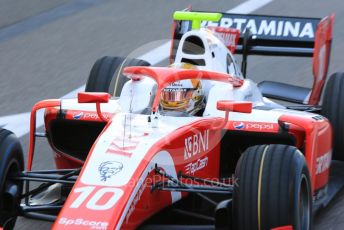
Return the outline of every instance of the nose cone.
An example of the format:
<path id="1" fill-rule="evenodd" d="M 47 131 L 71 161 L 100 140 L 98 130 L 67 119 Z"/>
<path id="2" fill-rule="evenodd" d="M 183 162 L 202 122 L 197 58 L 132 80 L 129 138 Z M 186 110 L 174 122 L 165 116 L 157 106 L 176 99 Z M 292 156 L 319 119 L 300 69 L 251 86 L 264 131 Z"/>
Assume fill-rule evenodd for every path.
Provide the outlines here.
<path id="1" fill-rule="evenodd" d="M 90 152 L 79 177 L 53 226 L 53 229 L 87 229 L 91 228 L 96 229 L 118 229 L 122 228 L 133 229 L 140 225 L 145 220 L 161 209 L 182 198 L 180 192 L 165 192 L 157 191 L 151 192 L 151 186 L 157 181 L 162 181 L 155 173 L 156 164 L 176 179 L 177 175 L 173 160 L 169 152 L 165 151 L 161 151 L 160 139 L 173 128 L 166 128 L 164 132 L 157 130 L 153 133 L 147 133 L 147 127 L 144 126 L 147 121 L 147 117 L 141 115 L 128 118 L 126 114 L 118 114 L 112 119 L 98 138 Z M 131 130 L 129 137 L 129 131 L 124 135 L 123 129 L 129 130 L 130 127 L 125 126 L 131 123 Z M 130 123 L 126 120 L 131 119 Z"/>
<path id="2" fill-rule="evenodd" d="M 180 192 L 171 192 L 151 191 L 151 186 L 162 179 L 160 176 L 155 174 L 155 165 L 158 164 L 161 169 L 176 178 L 177 176 L 172 157 L 167 151 L 162 151 L 155 154 L 149 154 L 148 158 L 139 164 L 130 181 L 125 185 L 116 187 L 99 185 L 99 186 L 85 184 L 79 179 L 73 189 L 57 219 L 52 229 L 87 229 L 91 228 L 98 229 L 135 229 L 145 220 L 163 208 L 177 201 L 182 197 Z M 109 180 L 113 173 L 106 174 L 100 174 L 105 180 Z"/>

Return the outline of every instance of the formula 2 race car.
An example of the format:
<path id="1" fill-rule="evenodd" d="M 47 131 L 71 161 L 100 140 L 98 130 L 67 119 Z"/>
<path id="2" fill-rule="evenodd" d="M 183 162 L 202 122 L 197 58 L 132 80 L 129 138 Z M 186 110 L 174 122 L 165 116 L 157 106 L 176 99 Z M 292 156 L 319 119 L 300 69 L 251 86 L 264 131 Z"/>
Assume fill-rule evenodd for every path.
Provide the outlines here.
<path id="1" fill-rule="evenodd" d="M 312 228 L 312 213 L 328 203 L 344 184 L 344 104 L 344 74 L 338 73 L 330 77 L 322 94 L 326 79 L 332 34 L 333 16 L 322 19 L 193 12 L 176 12 L 171 52 L 171 60 L 174 64 L 168 67 L 151 67 L 143 60 L 115 57 L 104 57 L 95 62 L 86 85 L 86 92 L 80 92 L 77 99 L 43 100 L 34 105 L 31 115 L 30 143 L 27 166 L 24 171 L 23 154 L 18 139 L 9 131 L 2 129 L 0 133 L 0 224 L 4 229 L 14 228 L 17 216 L 53 221 L 52 229 L 280 229 L 306 230 Z M 258 85 L 246 78 L 247 55 L 313 56 L 314 85 L 312 89 L 272 82 L 263 82 Z M 180 108 L 194 102 L 186 90 L 177 90 L 183 81 L 202 82 L 204 107 L 192 115 L 181 111 L 177 113 L 163 109 L 162 99 L 171 100 L 167 104 Z M 47 170 L 32 170 L 36 136 L 47 138 L 54 154 L 57 169 Z M 45 133 L 36 132 L 36 111 L 45 108 Z M 241 69 L 232 53 L 243 54 Z M 275 102 L 271 98 L 294 102 L 288 106 Z"/>

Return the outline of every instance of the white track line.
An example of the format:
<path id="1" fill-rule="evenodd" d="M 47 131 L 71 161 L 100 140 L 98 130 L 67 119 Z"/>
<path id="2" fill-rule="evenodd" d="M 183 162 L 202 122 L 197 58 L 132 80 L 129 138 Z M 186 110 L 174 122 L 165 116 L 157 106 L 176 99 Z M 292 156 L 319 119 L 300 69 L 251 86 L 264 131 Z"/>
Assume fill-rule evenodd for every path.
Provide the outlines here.
<path id="1" fill-rule="evenodd" d="M 0 117 L 0 126 L 13 132 L 19 137 L 26 135 L 29 131 L 30 112 L 18 114 Z M 170 42 L 166 42 L 160 46 L 138 57 L 138 59 L 146 60 L 153 65 L 155 65 L 168 58 L 170 50 Z M 273 1 L 274 0 L 248 0 L 233 8 L 225 12 L 229 13 L 248 14 L 252 12 L 257 10 Z M 83 85 L 60 98 L 75 98 L 78 92 L 84 91 L 85 85 Z M 44 125 L 43 114 L 43 110 L 39 111 L 38 110 L 36 124 L 37 128 Z"/>
<path id="2" fill-rule="evenodd" d="M 273 1 L 274 0 L 249 0 L 239 5 L 232 9 L 227 11 L 227 13 L 248 14 L 253 12 L 257 10 L 262 7 L 263 7 Z"/>

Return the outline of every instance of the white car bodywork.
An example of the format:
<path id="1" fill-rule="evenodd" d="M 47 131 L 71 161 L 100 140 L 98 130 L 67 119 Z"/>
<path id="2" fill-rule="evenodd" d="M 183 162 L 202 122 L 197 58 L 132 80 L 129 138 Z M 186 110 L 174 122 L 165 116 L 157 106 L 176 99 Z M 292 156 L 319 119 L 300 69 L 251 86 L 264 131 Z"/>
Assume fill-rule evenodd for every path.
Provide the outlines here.
<path id="1" fill-rule="evenodd" d="M 185 60 L 204 60 L 205 65 L 196 65 L 197 69 L 206 70 L 230 74 L 234 77 L 244 80 L 244 84 L 240 87 L 233 87 L 232 84 L 215 81 L 203 80 L 202 85 L 205 94 L 206 106 L 203 115 L 205 117 L 217 116 L 223 113 L 216 109 L 216 102 L 220 100 L 253 101 L 253 107 L 262 106 L 284 109 L 285 107 L 272 101 L 267 98 L 263 97 L 256 84 L 251 79 L 244 79 L 241 72 L 238 64 L 234 56 L 227 48 L 220 39 L 209 30 L 205 29 L 200 29 L 187 32 L 183 35 L 176 53 L 175 63 L 179 63 Z M 102 111 L 113 113 L 119 112 L 138 113 L 148 112 L 146 110 L 150 108 L 157 86 L 154 80 L 147 77 L 137 81 L 128 81 L 123 88 L 120 97 L 112 100 L 108 103 L 102 105 Z M 186 44 L 189 37 L 197 37 L 203 42 L 204 48 L 204 53 L 200 54 L 191 54 L 184 52 L 183 48 Z M 76 101 L 70 100 L 65 100 L 62 104 L 62 109 L 78 109 L 86 111 L 94 111 L 96 107 L 92 104 L 80 104 L 76 105 Z M 231 61 L 228 65 L 228 57 Z"/>

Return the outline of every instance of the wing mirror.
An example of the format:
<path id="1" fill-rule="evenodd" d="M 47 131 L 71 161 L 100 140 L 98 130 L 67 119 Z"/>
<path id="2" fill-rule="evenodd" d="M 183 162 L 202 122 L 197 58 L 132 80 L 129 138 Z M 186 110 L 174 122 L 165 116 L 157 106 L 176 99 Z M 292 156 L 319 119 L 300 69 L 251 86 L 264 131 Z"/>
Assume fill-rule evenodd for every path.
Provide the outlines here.
<path id="1" fill-rule="evenodd" d="M 225 127 L 228 122 L 229 114 L 229 112 L 249 113 L 253 112 L 252 111 L 252 102 L 244 101 L 235 101 L 225 100 L 221 100 L 217 102 L 217 109 L 221 111 L 225 111 L 225 117 L 223 121 L 220 125 L 214 126 L 213 129 L 221 129 Z"/>
<path id="2" fill-rule="evenodd" d="M 78 95 L 78 102 L 81 103 L 107 103 L 109 100 L 111 96 L 111 95 L 107 93 L 97 92 L 79 92 Z"/>
<path id="3" fill-rule="evenodd" d="M 217 109 L 221 111 L 231 112 L 250 113 L 252 112 L 252 102 L 244 101 L 235 101 L 225 100 L 221 100 L 217 102 Z"/>
<path id="4" fill-rule="evenodd" d="M 107 103 L 111 97 L 112 96 L 108 93 L 98 92 L 79 92 L 78 95 L 78 103 L 96 103 L 96 107 L 97 113 L 100 119 L 106 122 L 109 120 L 103 116 L 101 112 L 100 104 L 103 103 Z"/>

